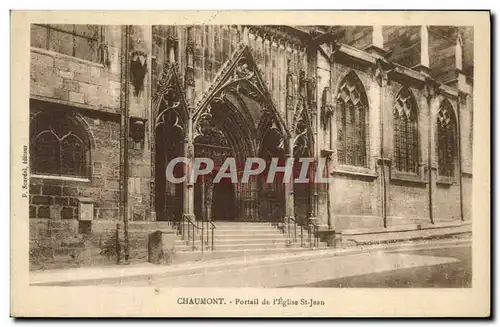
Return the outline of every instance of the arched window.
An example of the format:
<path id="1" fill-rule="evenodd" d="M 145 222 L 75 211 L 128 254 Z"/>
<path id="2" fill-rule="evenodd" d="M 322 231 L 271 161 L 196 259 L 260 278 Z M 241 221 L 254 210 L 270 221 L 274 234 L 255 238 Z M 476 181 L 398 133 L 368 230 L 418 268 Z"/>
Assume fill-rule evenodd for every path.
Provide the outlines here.
<path id="1" fill-rule="evenodd" d="M 449 101 L 446 100 L 441 103 L 437 117 L 437 142 L 438 164 L 438 173 L 440 176 L 453 177 L 455 176 L 455 170 L 457 154 L 457 127 L 452 105 Z"/>
<path id="2" fill-rule="evenodd" d="M 393 112 L 394 122 L 394 161 L 396 170 L 403 172 L 414 173 L 418 173 L 419 150 L 418 127 L 418 115 L 415 101 L 412 95 L 408 89 L 404 88 L 397 94 Z"/>
<path id="3" fill-rule="evenodd" d="M 41 113 L 35 116 L 30 123 L 30 160 L 31 172 L 34 174 L 79 177 L 87 178 L 90 177 L 90 143 L 84 127 L 77 121 L 73 118 L 61 112 L 53 113 Z"/>
<path id="4" fill-rule="evenodd" d="M 337 97 L 337 144 L 338 164 L 367 167 L 367 159 L 366 139 L 368 104 L 365 92 L 363 87 L 357 76 L 353 73 L 349 73 L 342 81 L 338 90 Z"/>

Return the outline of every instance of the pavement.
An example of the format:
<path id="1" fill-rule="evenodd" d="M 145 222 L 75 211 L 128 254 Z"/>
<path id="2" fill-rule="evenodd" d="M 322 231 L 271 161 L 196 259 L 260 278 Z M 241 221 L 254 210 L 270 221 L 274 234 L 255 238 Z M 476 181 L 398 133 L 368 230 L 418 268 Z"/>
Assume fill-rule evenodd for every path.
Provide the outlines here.
<path id="1" fill-rule="evenodd" d="M 374 245 L 343 249 L 314 250 L 296 253 L 221 259 L 164 266 L 159 266 L 146 263 L 122 266 L 73 268 L 61 270 L 34 271 L 30 273 L 30 284 L 41 286 L 55 285 L 62 286 L 108 285 L 186 287 L 412 287 L 470 287 L 471 255 L 470 251 L 471 243 L 470 239 L 446 239 L 448 240 L 410 242 L 386 245 Z"/>
<path id="2" fill-rule="evenodd" d="M 415 287 L 454 288 L 471 287 L 472 279 L 472 250 L 469 245 L 449 247 L 424 249 L 413 251 L 402 251 L 399 253 L 411 256 L 415 255 L 420 257 L 425 256 L 436 258 L 456 259 L 443 262 L 437 265 L 429 264 L 424 266 L 404 267 L 404 266 L 394 270 L 378 272 L 371 272 L 367 274 L 351 276 L 340 278 L 325 280 L 318 282 L 302 285 L 296 285 L 302 287 L 330 287 L 339 288 L 348 287 L 371 288 L 400 288 Z"/>

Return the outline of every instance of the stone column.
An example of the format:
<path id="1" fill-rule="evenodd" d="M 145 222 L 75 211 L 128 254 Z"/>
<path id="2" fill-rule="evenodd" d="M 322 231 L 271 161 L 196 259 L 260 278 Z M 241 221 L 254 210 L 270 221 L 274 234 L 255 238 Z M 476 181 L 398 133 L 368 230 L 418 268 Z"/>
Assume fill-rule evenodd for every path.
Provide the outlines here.
<path id="1" fill-rule="evenodd" d="M 188 178 L 184 184 L 183 209 L 183 223 L 187 218 L 194 222 L 194 185 L 195 181 L 190 180 L 191 169 L 194 159 L 194 143 L 193 124 L 195 84 L 194 77 L 194 46 L 193 27 L 191 26 L 187 28 L 186 53 L 185 82 L 186 103 L 188 114 L 187 122 L 185 127 L 184 150 L 184 155 L 189 163 L 184 165 L 184 175 Z M 183 234 L 185 230 L 183 227 Z"/>
<path id="2" fill-rule="evenodd" d="M 207 222 L 212 220 L 212 215 L 213 193 L 213 176 L 210 174 L 203 176 L 203 183 L 202 187 L 204 188 L 204 201 L 203 206 L 205 210 L 206 218 Z"/>
<path id="3" fill-rule="evenodd" d="M 463 141 L 464 139 L 462 133 L 462 107 L 461 105 L 462 99 L 465 99 L 467 95 L 465 92 L 466 86 L 466 78 L 464 73 L 462 64 L 463 58 L 463 44 L 461 36 L 460 31 L 457 31 L 457 36 L 455 48 L 455 66 L 457 73 L 457 87 L 458 91 L 457 104 L 457 112 L 458 142 L 459 174 L 460 196 L 460 217 L 463 222 L 464 220 L 464 209 L 463 192 L 464 194 L 463 185 L 463 175 L 462 171 L 463 159 Z"/>
<path id="4" fill-rule="evenodd" d="M 429 35 L 428 26 L 423 25 L 420 30 L 420 62 L 414 69 L 427 76 L 426 77 L 424 88 L 424 95 L 426 100 L 427 136 L 427 156 L 423 171 L 424 171 L 424 175 L 427 175 L 428 183 L 428 195 L 429 219 L 431 223 L 434 223 L 433 210 L 433 201 L 435 189 L 435 182 L 437 174 L 437 165 L 435 162 L 435 150 L 434 133 L 435 113 L 434 106 L 437 88 L 437 84 L 435 80 L 430 77 L 429 43 Z"/>
<path id="5" fill-rule="evenodd" d="M 294 114 L 294 107 L 296 96 L 296 92 L 292 67 L 293 63 L 292 59 L 287 62 L 286 86 L 285 95 L 285 115 L 288 126 L 293 126 Z M 289 236 L 290 226 L 290 218 L 294 218 L 294 187 L 293 180 L 283 180 L 284 184 L 285 200 L 285 208 L 284 227 L 286 230 L 290 242 L 290 234 Z M 295 131 L 291 130 L 291 137 L 286 141 L 285 150 L 286 156 L 285 160 L 293 162 L 294 151 L 294 137 Z M 292 170 L 293 172 L 293 165 Z"/>
<path id="6" fill-rule="evenodd" d="M 318 115 L 317 86 L 316 82 L 317 78 L 316 71 L 317 64 L 316 49 L 307 48 L 306 52 L 307 60 L 306 60 L 308 80 L 307 87 L 308 85 L 307 94 L 308 107 L 311 111 L 312 115 L 311 124 L 314 145 L 313 150 L 313 167 L 310 171 L 312 176 L 308 177 L 311 179 L 312 187 L 310 197 L 310 211 L 309 220 L 321 225 L 326 225 L 321 223 L 318 218 L 318 199 L 319 195 L 318 190 L 318 185 L 315 179 L 316 170 L 318 165 L 318 161 L 320 156 L 320 149 L 318 133 L 320 124 L 320 115 Z"/>
<path id="7" fill-rule="evenodd" d="M 380 193 L 380 214 L 384 228 L 388 227 L 388 222 L 387 220 L 389 204 L 388 203 L 390 187 L 390 170 L 392 161 L 389 155 L 391 151 L 390 144 L 390 139 L 388 134 L 394 129 L 390 128 L 391 106 L 386 106 L 386 89 L 389 81 L 388 77 L 389 63 L 382 59 L 378 59 L 375 76 L 379 89 L 379 127 L 380 151 L 377 158 L 377 165 L 379 169 Z"/>
<path id="8" fill-rule="evenodd" d="M 435 80 L 429 77 L 426 80 L 424 90 L 425 97 L 427 101 L 427 130 L 428 134 L 427 137 L 428 141 L 427 148 L 427 164 L 424 170 L 427 175 L 428 181 L 428 195 L 429 217 L 430 222 L 434 225 L 433 200 L 435 195 L 437 172 L 437 164 L 435 140 L 435 126 L 437 110 L 439 105 L 437 95 L 437 90 L 438 86 Z"/>
<path id="9" fill-rule="evenodd" d="M 293 232 L 291 229 L 291 224 L 290 218 L 295 219 L 294 197 L 294 193 L 293 174 L 290 176 L 291 180 L 283 180 L 284 184 L 285 198 L 285 227 L 287 232 L 288 240 L 291 243 L 291 235 Z M 294 160 L 293 151 L 294 146 L 292 137 L 287 142 L 288 149 L 287 150 L 287 155 L 286 160 L 291 161 L 291 169 L 293 173 L 293 158 Z M 286 178 L 286 172 L 283 177 Z M 288 162 L 284 163 L 287 164 Z"/>

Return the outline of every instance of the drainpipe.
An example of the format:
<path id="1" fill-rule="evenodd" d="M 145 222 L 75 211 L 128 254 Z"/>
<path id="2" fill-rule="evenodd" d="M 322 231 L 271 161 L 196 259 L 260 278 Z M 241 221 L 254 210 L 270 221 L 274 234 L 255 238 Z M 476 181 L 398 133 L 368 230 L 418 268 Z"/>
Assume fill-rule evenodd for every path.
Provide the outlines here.
<path id="1" fill-rule="evenodd" d="M 379 163 L 381 170 L 381 180 L 382 202 L 382 212 L 383 224 L 384 228 L 387 228 L 387 218 L 386 189 L 385 163 L 384 152 L 384 113 L 385 109 L 384 102 L 385 80 L 386 76 L 384 76 L 383 67 L 379 66 L 381 76 L 379 82 L 380 92 L 380 96 L 379 100 L 380 104 L 379 106 L 380 114 L 380 126 L 379 124 L 380 132 L 380 158 L 381 162 Z"/>
<path id="2" fill-rule="evenodd" d="M 129 87 L 130 83 L 129 78 L 129 43 L 130 25 L 125 25 L 124 30 L 122 44 L 121 80 L 122 84 L 121 100 L 120 109 L 121 107 L 120 144 L 121 156 L 120 165 L 122 182 L 121 193 L 120 210 L 123 216 L 124 232 L 124 263 L 128 263 L 129 259 L 129 246 L 128 223 L 129 216 L 128 199 L 128 178 L 129 174 L 128 159 L 128 146 L 129 124 Z"/>
<path id="3" fill-rule="evenodd" d="M 376 80 L 380 88 L 379 97 L 379 103 L 380 121 L 379 125 L 380 141 L 380 150 L 379 154 L 380 156 L 378 164 L 381 171 L 380 181 L 381 193 L 381 208 L 384 228 L 388 228 L 387 219 L 387 189 L 389 186 L 387 179 L 388 172 L 386 170 L 389 166 L 388 158 L 385 157 L 385 136 L 384 132 L 386 127 L 385 122 L 386 119 L 385 114 L 386 109 L 385 102 L 385 92 L 388 82 L 388 75 L 393 69 L 392 65 L 382 59 L 378 59 L 376 71 Z"/>
<path id="4" fill-rule="evenodd" d="M 432 135 L 432 110 L 431 105 L 432 99 L 434 95 L 435 81 L 428 79 L 425 86 L 426 88 L 426 95 L 428 111 L 428 155 L 427 162 L 428 170 L 429 198 L 428 196 L 429 201 L 428 206 L 429 204 L 429 217 L 431 224 L 434 224 L 433 213 L 433 200 L 432 195 L 433 191 L 432 178 L 432 155 L 431 157 L 432 149 L 432 143 L 431 139 Z"/>
<path id="5" fill-rule="evenodd" d="M 462 70 L 462 62 L 463 58 L 462 45 L 463 47 L 460 31 L 457 31 L 457 37 L 455 47 L 455 66 L 458 72 L 457 81 L 457 89 L 458 93 L 457 100 L 457 115 L 458 147 L 458 157 L 459 161 L 458 168 L 459 172 L 460 210 L 460 217 L 461 221 L 464 221 L 463 194 L 462 161 L 462 145 L 461 122 L 461 95 L 462 83 L 465 77 Z"/>
<path id="6" fill-rule="evenodd" d="M 459 163 L 458 167 L 459 172 L 460 202 L 460 217 L 461 221 L 464 221 L 463 194 L 463 189 L 462 166 L 462 144 L 461 139 L 462 141 L 461 135 L 462 137 L 461 130 L 461 118 L 460 97 L 461 93 L 459 89 L 458 93 L 457 110 L 457 114 L 458 136 L 458 152 Z"/>

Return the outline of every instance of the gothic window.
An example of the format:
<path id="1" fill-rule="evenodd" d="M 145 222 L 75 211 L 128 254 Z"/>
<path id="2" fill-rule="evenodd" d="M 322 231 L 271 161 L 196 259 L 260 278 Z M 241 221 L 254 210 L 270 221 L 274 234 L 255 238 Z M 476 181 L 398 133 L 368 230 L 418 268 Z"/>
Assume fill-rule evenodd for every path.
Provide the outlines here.
<path id="1" fill-rule="evenodd" d="M 349 73 L 341 83 L 337 95 L 337 142 L 338 164 L 367 167 L 367 151 L 366 146 L 367 142 L 366 138 L 368 105 L 366 95 L 362 84 L 354 73 Z"/>
<path id="2" fill-rule="evenodd" d="M 393 111 L 394 123 L 394 161 L 396 170 L 403 172 L 414 173 L 418 173 L 419 150 L 418 131 L 418 118 L 416 105 L 413 97 L 408 89 L 404 88 L 397 95 Z"/>
<path id="3" fill-rule="evenodd" d="M 452 106 L 448 100 L 441 103 L 437 117 L 437 142 L 438 164 L 438 173 L 440 176 L 451 177 L 455 177 L 455 170 L 457 154 L 457 127 L 455 117 Z"/>
<path id="4" fill-rule="evenodd" d="M 30 161 L 31 171 L 33 174 L 46 175 L 80 177 L 88 178 L 90 173 L 90 144 L 84 128 L 77 121 L 63 113 L 41 113 L 35 116 L 30 123 Z"/>
<path id="5" fill-rule="evenodd" d="M 102 58 L 102 50 L 101 43 L 103 39 L 103 30 L 102 26 L 96 25 L 47 24 L 33 24 L 31 27 L 31 46 L 40 48 L 95 62 L 99 62 Z"/>

